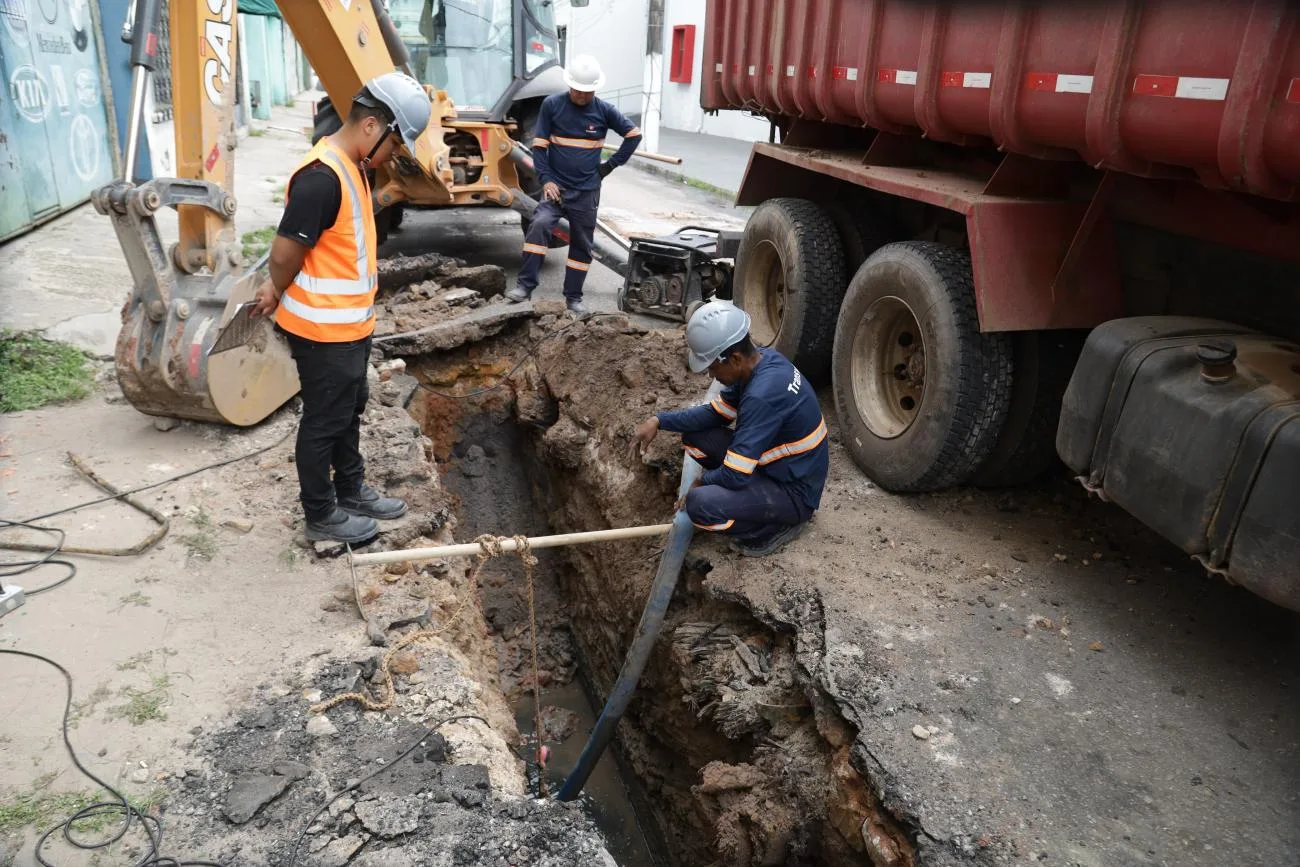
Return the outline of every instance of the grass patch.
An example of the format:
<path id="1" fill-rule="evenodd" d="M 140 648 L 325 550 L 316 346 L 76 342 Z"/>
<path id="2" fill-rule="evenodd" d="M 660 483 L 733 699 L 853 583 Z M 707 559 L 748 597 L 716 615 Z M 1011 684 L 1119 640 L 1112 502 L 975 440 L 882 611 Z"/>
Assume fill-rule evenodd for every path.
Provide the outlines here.
<path id="1" fill-rule="evenodd" d="M 128 605 L 132 605 L 138 607 L 150 607 L 150 597 L 140 591 L 135 591 L 130 594 L 119 599 L 119 605 L 117 610 L 119 611 Z"/>
<path id="2" fill-rule="evenodd" d="M 13 834 L 32 826 L 37 833 L 41 833 L 65 821 L 76 813 L 96 803 L 115 801 L 107 791 L 52 793 L 46 790 L 56 775 L 48 774 L 35 781 L 31 791 L 20 793 L 11 792 L 0 800 L 0 836 Z M 81 819 L 72 826 L 74 834 L 93 835 L 122 824 L 121 812 L 107 812 Z M 149 815 L 166 801 L 166 789 L 156 787 L 145 795 L 138 797 L 127 795 L 128 802 L 143 814 Z"/>
<path id="3" fill-rule="evenodd" d="M 255 138 L 258 137 L 262 137 L 266 135 L 266 131 L 262 128 L 250 127 L 248 135 Z"/>
<path id="4" fill-rule="evenodd" d="M 167 674 L 153 676 L 149 689 L 141 690 L 131 686 L 121 688 L 118 693 L 119 697 L 126 699 L 125 703 L 107 709 L 108 718 L 124 719 L 133 725 L 138 726 L 150 721 L 163 721 L 168 718 L 166 713 L 162 708 L 170 700 L 170 679 Z"/>
<path id="5" fill-rule="evenodd" d="M 69 719 L 69 726 L 75 729 L 81 720 L 92 715 L 99 704 L 111 698 L 112 694 L 106 684 L 101 684 L 82 701 L 73 703 Z"/>
<path id="6" fill-rule="evenodd" d="M 297 551 L 292 548 L 286 548 L 279 553 L 278 558 L 279 562 L 284 569 L 290 571 L 294 571 L 297 569 L 299 557 Z"/>
<path id="7" fill-rule="evenodd" d="M 275 190 L 271 198 L 273 203 L 282 204 L 286 201 L 287 184 L 282 183 Z"/>
<path id="8" fill-rule="evenodd" d="M 0 412 L 15 412 L 82 398 L 90 393 L 93 377 L 87 354 L 69 344 L 48 340 L 33 332 L 16 332 L 6 329 L 0 335 Z"/>
<path id="9" fill-rule="evenodd" d="M 269 250 L 272 240 L 275 236 L 276 228 L 271 226 L 260 229 L 246 232 L 241 237 L 242 251 L 245 261 L 253 261 L 259 258 Z"/>
<path id="10" fill-rule="evenodd" d="M 218 552 L 218 545 L 212 534 L 206 531 L 201 531 L 196 533 L 183 535 L 177 537 L 186 550 L 187 556 L 207 561 L 213 560 Z"/>

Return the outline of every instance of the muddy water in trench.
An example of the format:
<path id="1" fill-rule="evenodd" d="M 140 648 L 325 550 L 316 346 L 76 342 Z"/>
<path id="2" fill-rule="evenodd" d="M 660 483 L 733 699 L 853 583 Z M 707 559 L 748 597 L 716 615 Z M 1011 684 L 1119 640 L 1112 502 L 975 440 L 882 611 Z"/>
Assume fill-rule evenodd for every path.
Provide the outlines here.
<path id="1" fill-rule="evenodd" d="M 447 464 L 440 467 L 446 488 L 457 498 L 458 541 L 468 541 L 486 532 L 496 535 L 545 535 L 551 531 L 544 513 L 534 504 L 530 473 L 538 471 L 527 457 L 526 435 L 506 411 L 470 413 L 462 421 Z M 540 680 L 543 685 L 541 703 L 576 714 L 574 732 L 561 742 L 547 742 L 552 754 L 546 774 L 549 792 L 553 794 L 576 762 L 597 715 L 578 677 L 577 658 L 557 580 L 557 570 L 566 567 L 561 551 L 543 550 L 536 552 L 535 586 Z M 519 755 L 531 764 L 534 707 L 531 692 L 531 661 L 528 630 L 529 617 L 525 573 L 517 557 L 493 560 L 484 570 L 479 588 L 484 612 L 497 637 L 502 688 L 515 709 L 518 727 L 525 740 Z M 584 790 L 583 802 L 609 843 L 609 850 L 622 867 L 653 867 L 657 864 L 633 803 L 633 797 L 612 752 L 605 753 Z"/>

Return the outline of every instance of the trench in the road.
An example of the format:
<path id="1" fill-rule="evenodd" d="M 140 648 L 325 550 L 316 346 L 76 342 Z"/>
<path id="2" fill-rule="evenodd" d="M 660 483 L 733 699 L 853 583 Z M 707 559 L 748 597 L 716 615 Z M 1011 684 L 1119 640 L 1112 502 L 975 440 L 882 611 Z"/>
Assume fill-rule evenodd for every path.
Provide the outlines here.
<path id="1" fill-rule="evenodd" d="M 611 852 L 623 867 L 646 865 L 872 864 L 905 867 L 914 863 L 914 838 L 891 817 L 849 756 L 855 734 L 800 666 L 793 636 L 761 624 L 740 601 L 712 598 L 700 588 L 711 564 L 690 554 L 660 637 L 612 748 L 584 790 L 583 800 L 609 841 Z M 457 539 L 464 542 L 484 533 L 508 536 L 607 528 L 615 508 L 608 486 L 590 481 L 628 472 L 583 447 L 588 433 L 573 426 L 549 391 L 544 373 L 534 370 L 489 393 L 458 400 L 423 390 L 410 409 L 434 444 L 443 483 L 456 499 Z M 546 773 L 552 794 L 572 767 L 623 661 L 650 585 L 663 539 L 538 551 L 535 588 L 545 739 L 553 753 Z M 490 563 L 480 584 L 480 604 L 497 643 L 501 689 L 514 705 L 525 744 L 534 728 L 527 586 L 520 561 L 511 557 Z M 454 352 L 408 359 L 409 370 L 433 390 L 461 393 L 500 381 L 500 375 L 529 345 L 525 327 Z M 663 468 L 646 467 L 637 499 L 646 503 L 643 523 L 657 523 L 671 511 L 671 495 L 662 483 Z M 568 340 L 564 351 L 577 357 L 603 343 L 589 335 Z"/>

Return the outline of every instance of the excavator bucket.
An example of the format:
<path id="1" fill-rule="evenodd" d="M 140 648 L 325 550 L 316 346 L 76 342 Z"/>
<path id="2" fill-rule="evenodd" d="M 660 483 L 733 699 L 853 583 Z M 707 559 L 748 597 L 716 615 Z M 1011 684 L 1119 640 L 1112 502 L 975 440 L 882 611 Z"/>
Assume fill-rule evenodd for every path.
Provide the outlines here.
<path id="1" fill-rule="evenodd" d="M 245 271 L 235 251 L 210 266 L 191 274 L 177 267 L 159 235 L 155 214 L 160 208 L 194 204 L 229 216 L 234 210 L 234 199 L 213 183 L 162 178 L 137 186 L 127 183 L 114 183 L 96 192 L 92 199 L 99 213 L 110 215 L 133 277 L 133 291 L 123 310 L 123 322 L 116 348 L 116 365 L 119 383 L 128 401 L 138 410 L 150 415 L 247 426 L 262 421 L 299 391 L 296 369 L 285 341 L 273 331 L 269 319 L 248 324 L 231 349 L 213 354 L 212 348 L 241 305 L 251 300 L 258 286 L 268 279 L 266 256 Z"/>

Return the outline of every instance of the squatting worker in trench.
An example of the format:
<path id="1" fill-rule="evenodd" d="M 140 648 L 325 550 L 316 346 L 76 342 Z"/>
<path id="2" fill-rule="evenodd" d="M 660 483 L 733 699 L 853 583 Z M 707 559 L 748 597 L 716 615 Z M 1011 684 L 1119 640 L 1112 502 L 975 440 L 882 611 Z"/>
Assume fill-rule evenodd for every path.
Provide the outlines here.
<path id="1" fill-rule="evenodd" d="M 706 469 L 680 503 L 696 527 L 733 536 L 732 548 L 755 557 L 773 553 L 798 536 L 819 506 L 828 472 L 827 427 L 812 387 L 790 361 L 772 348 L 755 348 L 749 335 L 750 317 L 729 301 L 713 301 L 701 306 L 690 318 L 686 331 L 688 367 L 694 372 L 707 371 L 725 387 L 709 404 L 655 415 L 637 426 L 631 447 L 634 455 L 642 454 L 661 429 L 681 433 L 684 450 Z"/>
<path id="2" fill-rule="evenodd" d="M 373 537 L 379 530 L 376 520 L 402 517 L 407 507 L 403 500 L 381 496 L 364 482 L 364 463 L 359 448 L 360 420 L 369 397 L 367 379 L 377 282 L 377 240 L 372 199 L 366 169 L 386 162 L 403 143 L 411 150 L 430 119 L 430 101 L 423 87 L 407 75 L 388 73 L 370 80 L 354 98 L 349 115 L 340 130 L 320 140 L 306 156 L 288 183 L 285 210 L 270 252 L 270 281 L 257 290 L 256 313 L 275 316 L 276 327 L 288 341 L 300 378 L 303 412 L 296 443 L 296 461 L 308 539 L 357 543 Z"/>
<path id="3" fill-rule="evenodd" d="M 604 85 L 605 77 L 595 57 L 579 54 L 566 69 L 567 93 L 554 94 L 543 101 L 534 130 L 532 149 L 535 170 L 543 186 L 543 199 L 534 215 L 526 237 L 517 285 L 505 297 L 514 304 L 527 300 L 538 285 L 538 274 L 546 255 L 552 230 L 562 215 L 569 220 L 570 240 L 563 290 L 568 311 L 584 314 L 583 285 L 593 257 L 591 252 L 597 221 L 601 182 L 613 170 L 626 162 L 641 141 L 641 132 L 611 104 L 594 96 L 596 91 Z M 616 130 L 623 138 L 620 149 L 602 164 L 602 149 L 608 129 Z"/>

